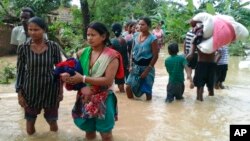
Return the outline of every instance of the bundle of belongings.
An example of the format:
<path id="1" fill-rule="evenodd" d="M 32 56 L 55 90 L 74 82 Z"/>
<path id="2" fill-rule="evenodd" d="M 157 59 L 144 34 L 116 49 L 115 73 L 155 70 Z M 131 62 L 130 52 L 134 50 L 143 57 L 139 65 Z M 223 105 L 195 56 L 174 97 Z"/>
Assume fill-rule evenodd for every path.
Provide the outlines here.
<path id="1" fill-rule="evenodd" d="M 105 110 L 105 104 L 103 103 L 107 97 L 107 93 L 103 91 L 97 86 L 93 86 L 92 89 L 97 93 L 95 94 L 90 96 L 81 92 L 82 88 L 83 88 L 87 85 L 84 83 L 79 83 L 74 85 L 69 84 L 65 84 L 65 88 L 68 90 L 74 90 L 78 91 L 77 96 L 81 97 L 76 102 L 76 104 L 80 104 L 82 105 L 77 108 L 80 108 L 81 114 L 84 116 L 81 118 L 89 118 L 96 117 L 103 118 L 103 117 Z M 60 74 L 65 73 L 69 73 L 71 77 L 72 76 L 76 74 L 74 73 L 77 72 L 81 74 L 83 74 L 83 70 L 81 66 L 81 64 L 78 59 L 72 58 L 70 58 L 65 61 L 63 61 L 57 64 L 55 69 L 54 72 L 54 73 L 57 78 L 60 77 Z M 73 109 L 74 110 L 75 106 Z"/>
<path id="2" fill-rule="evenodd" d="M 219 15 L 221 14 L 213 15 L 202 12 L 203 13 L 199 13 L 192 18 L 191 22 L 196 24 L 191 24 L 193 28 L 193 30 L 196 35 L 196 39 L 194 40 L 194 44 L 199 48 L 201 52 L 205 53 L 210 54 L 214 52 L 219 48 L 220 48 L 237 40 L 241 40 L 247 38 L 249 35 L 247 28 L 240 23 L 236 21 L 233 17 L 226 15 Z"/>

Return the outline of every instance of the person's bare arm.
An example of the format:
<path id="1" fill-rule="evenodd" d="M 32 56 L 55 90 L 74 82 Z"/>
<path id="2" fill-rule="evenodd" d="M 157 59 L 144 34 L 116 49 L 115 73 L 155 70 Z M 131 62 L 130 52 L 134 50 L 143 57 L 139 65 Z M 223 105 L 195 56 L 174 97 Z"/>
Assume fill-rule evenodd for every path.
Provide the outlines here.
<path id="1" fill-rule="evenodd" d="M 84 76 L 77 72 L 76 71 L 76 75 L 66 78 L 64 80 L 66 83 L 74 85 L 79 83 L 83 82 L 83 78 L 87 84 L 88 83 L 89 83 L 93 85 L 102 86 L 111 86 L 112 84 L 118 69 L 119 63 L 118 59 L 117 58 L 113 60 L 112 60 L 110 64 L 108 66 L 105 71 L 105 73 L 103 77 L 92 77 Z"/>
<path id="2" fill-rule="evenodd" d="M 184 51 L 184 55 L 187 56 L 186 51 L 186 42 L 185 39 L 183 45 Z"/>
<path id="3" fill-rule="evenodd" d="M 221 51 L 219 49 L 217 52 L 216 50 L 215 57 L 215 63 L 219 63 L 218 62 L 221 58 Z"/>
<path id="4" fill-rule="evenodd" d="M 189 69 L 187 65 L 185 65 L 184 68 L 187 75 L 187 79 L 190 80 L 192 79 L 191 73 L 189 73 Z"/>
<path id="5" fill-rule="evenodd" d="M 193 58 L 196 47 L 197 48 L 193 43 L 193 39 L 191 42 L 191 48 L 189 50 L 189 54 L 187 54 L 186 58 L 187 60 L 191 60 Z M 195 39 L 195 38 L 196 37 L 192 38 Z"/>

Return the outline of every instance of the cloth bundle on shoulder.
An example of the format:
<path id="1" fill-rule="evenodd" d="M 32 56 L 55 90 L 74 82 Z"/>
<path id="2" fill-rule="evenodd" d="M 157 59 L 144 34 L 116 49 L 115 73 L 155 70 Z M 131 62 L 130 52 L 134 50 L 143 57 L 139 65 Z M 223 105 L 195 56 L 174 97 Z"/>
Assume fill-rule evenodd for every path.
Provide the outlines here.
<path id="1" fill-rule="evenodd" d="M 201 52 L 209 54 L 214 52 L 219 48 L 232 42 L 236 40 L 241 40 L 247 38 L 249 35 L 247 28 L 240 23 L 234 20 L 234 18 L 230 16 L 226 15 L 212 15 L 207 13 L 201 12 L 203 13 L 199 13 L 192 18 L 192 22 L 193 21 L 201 22 L 203 26 L 203 38 L 200 44 L 196 45 L 201 51 Z"/>
<path id="2" fill-rule="evenodd" d="M 59 62 L 61 63 L 56 64 L 56 69 L 55 67 L 54 73 L 57 78 L 61 76 L 60 75 L 61 73 L 65 73 L 66 72 L 70 74 L 70 76 L 71 76 L 75 75 L 75 71 L 81 74 L 83 74 L 83 70 L 79 61 L 80 60 L 78 60 L 74 58 L 70 58 L 65 61 Z M 67 90 L 79 90 L 83 87 L 87 85 L 84 83 L 80 83 L 75 85 L 66 84 L 65 86 Z"/>

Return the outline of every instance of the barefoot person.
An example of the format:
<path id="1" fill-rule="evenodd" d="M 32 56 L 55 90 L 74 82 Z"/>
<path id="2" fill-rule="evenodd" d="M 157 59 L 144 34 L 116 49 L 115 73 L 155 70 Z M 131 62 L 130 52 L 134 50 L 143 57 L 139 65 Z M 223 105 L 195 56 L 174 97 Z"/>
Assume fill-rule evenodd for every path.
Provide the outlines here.
<path id="1" fill-rule="evenodd" d="M 151 20 L 148 18 L 142 18 L 139 20 L 140 32 L 134 36 L 134 44 L 132 48 L 132 54 L 131 58 L 132 58 L 130 62 L 132 63 L 130 66 L 131 70 L 126 83 L 127 84 L 126 89 L 127 97 L 131 99 L 134 95 L 138 97 L 142 96 L 142 94 L 146 93 L 147 100 L 151 100 L 152 98 L 152 89 L 154 81 L 155 75 L 155 70 L 154 66 L 158 58 L 158 54 L 159 50 L 157 44 L 157 37 L 152 34 L 151 34 L 149 30 L 151 26 Z"/>
<path id="2" fill-rule="evenodd" d="M 167 71 L 169 75 L 169 80 L 167 86 L 167 97 L 165 101 L 166 102 L 171 103 L 174 99 L 175 98 L 176 100 L 180 100 L 184 99 L 183 94 L 185 89 L 184 80 L 184 68 L 188 76 L 187 75 L 187 79 L 191 79 L 191 75 L 187 73 L 188 71 L 187 62 L 186 58 L 182 55 L 178 55 L 177 53 L 179 52 L 178 44 L 176 43 L 170 43 L 168 47 L 168 51 L 170 55 L 170 57 L 166 58 L 165 61 L 165 66 Z"/>
<path id="3" fill-rule="evenodd" d="M 215 89 L 225 89 L 225 85 L 224 87 L 223 82 L 225 81 L 227 73 L 228 67 L 228 60 L 229 58 L 228 47 L 226 44 L 225 46 L 219 49 L 218 50 L 216 53 L 216 58 L 218 58 L 214 61 L 217 63 L 216 70 L 215 85 Z"/>
<path id="4" fill-rule="evenodd" d="M 62 85 L 59 79 L 55 79 L 53 74 L 54 66 L 61 61 L 61 57 L 60 52 L 59 45 L 55 42 L 44 39 L 43 35 L 47 30 L 47 26 L 41 18 L 37 17 L 34 17 L 28 20 L 28 33 L 31 39 L 26 41 L 26 42 L 18 47 L 17 70 L 16 92 L 18 93 L 18 101 L 22 108 L 23 107 L 25 112 L 26 126 L 27 134 L 32 135 L 35 131 L 35 124 L 37 116 L 43 108 L 44 112 L 44 116 L 50 127 L 50 131 L 57 131 L 58 127 L 57 123 L 59 103 L 62 99 L 62 91 L 63 93 Z"/>
<path id="5" fill-rule="evenodd" d="M 186 33 L 186 36 L 184 42 L 184 53 L 186 57 L 189 54 L 192 44 L 191 42 L 195 36 L 195 34 L 194 34 L 192 29 L 190 30 Z M 188 68 L 187 75 L 191 76 L 192 78 L 192 73 L 195 68 L 197 64 L 198 54 L 197 55 L 197 50 L 195 50 L 194 54 L 191 60 L 189 61 L 188 59 L 188 66 L 187 64 Z M 194 87 L 193 81 L 192 79 L 188 79 L 190 80 L 190 86 L 189 86 L 192 90 Z"/>
<path id="6" fill-rule="evenodd" d="M 197 48 L 198 52 L 198 61 L 195 70 L 195 74 L 193 79 L 194 85 L 195 86 L 197 87 L 197 100 L 202 101 L 203 101 L 203 95 L 204 89 L 205 83 L 208 89 L 209 95 L 210 96 L 214 96 L 214 81 L 216 65 L 215 60 L 215 53 L 207 54 L 206 54 L 202 52 Z M 196 46 L 194 45 L 192 45 L 190 52 L 190 53 L 187 57 L 188 60 L 192 59 Z"/>
<path id="7" fill-rule="evenodd" d="M 111 39 L 111 43 L 112 45 L 111 47 L 122 55 L 122 57 L 124 69 L 125 78 L 117 79 L 115 79 L 115 84 L 117 84 L 120 92 L 123 93 L 125 92 L 125 88 L 124 87 L 125 81 L 128 75 L 128 56 L 127 45 L 126 41 L 121 35 L 122 29 L 122 25 L 118 23 L 114 23 L 112 26 L 112 30 L 115 36 L 115 37 Z"/>
<path id="8" fill-rule="evenodd" d="M 88 26 L 87 33 L 87 40 L 90 46 L 85 48 L 77 53 L 83 70 L 83 75 L 76 73 L 76 75 L 70 77 L 69 74 L 62 74 L 62 80 L 67 83 L 70 84 L 86 83 L 87 86 L 78 91 L 75 105 L 72 111 L 72 115 L 74 119 L 76 126 L 86 132 L 85 136 L 87 140 L 90 140 L 96 138 L 96 132 L 100 132 L 103 141 L 112 141 L 112 130 L 114 127 L 117 116 L 117 100 L 115 95 L 112 89 L 112 85 L 115 78 L 124 78 L 123 64 L 119 58 L 120 54 L 116 51 L 106 46 L 110 45 L 109 37 L 109 33 L 107 29 L 104 24 L 98 22 L 94 22 Z"/>

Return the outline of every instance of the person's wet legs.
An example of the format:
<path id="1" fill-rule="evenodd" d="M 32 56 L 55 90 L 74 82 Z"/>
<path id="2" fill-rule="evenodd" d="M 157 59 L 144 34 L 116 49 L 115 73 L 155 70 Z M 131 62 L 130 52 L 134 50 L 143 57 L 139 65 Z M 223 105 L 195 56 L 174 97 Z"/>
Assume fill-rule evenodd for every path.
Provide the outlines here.
<path id="1" fill-rule="evenodd" d="M 113 140 L 112 133 L 113 132 L 110 132 L 106 133 L 100 133 L 102 138 L 102 141 L 112 141 Z"/>
<path id="2" fill-rule="evenodd" d="M 131 86 L 130 85 L 126 85 L 126 93 L 128 98 L 131 99 L 133 98 L 133 94 L 131 88 Z"/>
<path id="3" fill-rule="evenodd" d="M 56 120 L 51 120 L 53 121 L 48 121 L 48 123 L 50 127 L 50 131 L 57 132 L 58 131 L 58 127 L 57 122 Z"/>
<path id="4" fill-rule="evenodd" d="M 225 87 L 222 82 L 219 84 L 219 88 L 221 89 L 225 89 Z"/>
<path id="5" fill-rule="evenodd" d="M 203 90 L 204 92 L 203 87 L 197 87 L 197 100 L 202 101 L 203 101 Z"/>
<path id="6" fill-rule="evenodd" d="M 190 67 L 188 67 L 187 74 L 188 72 L 187 76 L 192 76 L 192 68 Z M 189 88 L 192 89 L 194 88 L 194 84 L 192 78 L 190 78 L 189 82 L 190 80 L 190 84 Z"/>
<path id="7" fill-rule="evenodd" d="M 119 91 L 122 93 L 124 93 L 125 92 L 124 85 L 125 84 L 118 84 Z"/>
<path id="8" fill-rule="evenodd" d="M 92 140 L 96 138 L 96 132 L 86 132 L 85 137 L 87 140 Z"/>
<path id="9" fill-rule="evenodd" d="M 146 94 L 146 100 L 149 101 L 152 99 L 152 94 Z"/>
<path id="10" fill-rule="evenodd" d="M 26 120 L 26 130 L 28 135 L 30 135 L 34 134 L 36 130 L 35 129 L 35 121 L 37 120 Z"/>
<path id="11" fill-rule="evenodd" d="M 212 88 L 208 88 L 209 95 L 208 93 L 209 96 L 214 96 L 214 89 Z"/>

